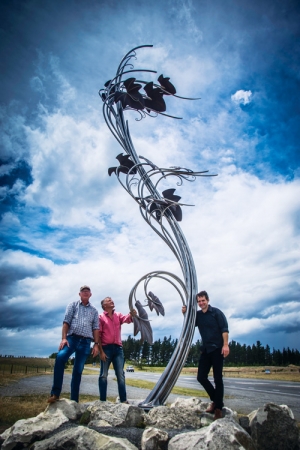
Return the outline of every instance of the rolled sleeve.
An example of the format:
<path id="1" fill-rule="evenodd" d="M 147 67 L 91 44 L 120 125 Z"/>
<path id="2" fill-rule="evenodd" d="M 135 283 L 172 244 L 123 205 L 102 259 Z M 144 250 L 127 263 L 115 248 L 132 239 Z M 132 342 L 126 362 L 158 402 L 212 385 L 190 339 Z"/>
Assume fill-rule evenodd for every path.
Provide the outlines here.
<path id="1" fill-rule="evenodd" d="M 71 325 L 71 324 L 74 314 L 74 303 L 70 303 L 67 307 L 65 312 L 65 316 L 63 322 L 69 324 L 67 325 Z"/>
<path id="2" fill-rule="evenodd" d="M 95 330 L 99 330 L 99 320 L 98 311 L 95 311 L 94 316 L 94 317 L 92 325 L 92 329 Z"/>
<path id="3" fill-rule="evenodd" d="M 229 329 L 227 320 L 225 316 L 222 312 L 223 311 L 218 310 L 216 315 L 218 323 L 221 333 L 227 332 L 228 333 L 229 333 Z"/>
<path id="4" fill-rule="evenodd" d="M 124 315 L 120 313 L 119 318 L 121 325 L 124 323 L 132 323 L 132 318 L 131 314 Z"/>

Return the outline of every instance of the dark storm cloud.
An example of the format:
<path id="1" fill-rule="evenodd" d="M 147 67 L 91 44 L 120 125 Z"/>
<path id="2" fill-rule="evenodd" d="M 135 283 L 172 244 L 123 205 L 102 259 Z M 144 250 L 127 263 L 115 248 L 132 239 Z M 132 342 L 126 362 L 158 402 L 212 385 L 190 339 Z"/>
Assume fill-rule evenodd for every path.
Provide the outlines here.
<path id="1" fill-rule="evenodd" d="M 23 280 L 32 280 L 49 275 L 49 270 L 43 264 L 36 261 L 27 261 L 28 265 L 24 264 L 24 261 L 17 262 L 16 259 L 9 261 L 4 252 L 0 264 L 0 283 L 1 287 L 0 298 L 1 311 L 0 320 L 0 328 L 16 329 L 21 330 L 34 327 L 42 327 L 46 329 L 50 329 L 57 325 L 57 317 L 62 317 L 65 306 L 59 306 L 49 314 L 49 305 L 45 305 L 43 308 L 32 301 L 32 293 L 30 286 L 22 289 L 18 283 Z M 20 253 L 20 260 L 23 255 Z M 12 251 L 8 253 L 12 256 Z"/>
<path id="2" fill-rule="evenodd" d="M 279 315 L 296 312 L 299 310 L 300 300 L 300 285 L 297 281 L 287 286 L 284 285 L 274 292 L 274 296 L 267 298 L 262 298 L 259 304 L 259 309 L 256 302 L 252 304 L 244 305 L 242 309 L 231 316 L 232 318 L 241 319 L 246 319 L 248 320 L 256 318 L 261 319 L 265 319 L 272 315 L 281 316 Z"/>
<path id="3" fill-rule="evenodd" d="M 25 266 L 21 260 L 19 264 L 17 261 L 9 262 L 3 259 L 0 261 L 0 273 L 1 295 L 1 301 L 3 301 L 6 296 L 10 297 L 15 294 L 14 287 L 18 281 L 23 280 L 26 278 L 37 278 L 49 274 L 48 270 L 40 264 L 35 264 L 29 267 Z"/>
<path id="4" fill-rule="evenodd" d="M 0 174 L 0 187 L 2 187 L 2 194 L 0 210 L 0 217 L 6 212 L 11 210 L 19 204 L 19 198 L 20 194 L 28 185 L 32 183 L 31 169 L 29 165 L 26 161 L 22 160 L 18 161 L 11 161 L 5 162 L 0 160 L 0 166 L 3 170 L 4 174 Z M 7 168 L 5 170 L 4 164 Z M 18 186 L 15 184 L 18 183 Z"/>
<path id="5" fill-rule="evenodd" d="M 23 303 L 14 306 L 6 305 L 2 310 L 0 321 L 0 328 L 4 328 L 18 331 L 35 328 L 42 328 L 46 330 L 51 329 L 58 326 L 62 323 L 65 307 L 63 307 L 52 310 L 50 315 L 48 310 L 44 310 L 39 306 L 34 306 L 30 304 L 30 292 L 27 297 L 22 299 Z"/>

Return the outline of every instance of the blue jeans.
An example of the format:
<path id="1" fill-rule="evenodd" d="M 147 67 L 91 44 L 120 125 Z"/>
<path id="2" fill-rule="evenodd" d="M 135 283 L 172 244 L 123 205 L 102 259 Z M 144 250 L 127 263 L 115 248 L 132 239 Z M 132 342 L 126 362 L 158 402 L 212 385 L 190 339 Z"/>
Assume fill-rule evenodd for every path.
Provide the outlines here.
<path id="1" fill-rule="evenodd" d="M 120 402 L 123 402 L 127 400 L 125 383 L 124 362 L 124 356 L 123 349 L 121 346 L 113 344 L 109 344 L 107 345 L 103 345 L 103 349 L 107 357 L 104 363 L 101 359 L 101 364 L 99 380 L 99 385 L 100 401 L 106 401 L 107 393 L 107 382 L 108 370 L 111 363 L 112 363 L 116 374 L 119 394 Z"/>
<path id="2" fill-rule="evenodd" d="M 205 349 L 201 354 L 198 367 L 198 371 L 197 378 L 198 382 L 202 385 L 217 409 L 222 409 L 224 405 L 223 400 L 224 393 L 223 376 L 222 374 L 224 357 L 221 353 L 222 348 L 219 348 L 209 353 L 207 353 Z M 212 384 L 208 379 L 208 374 L 212 366 L 215 386 L 215 388 Z"/>
<path id="3" fill-rule="evenodd" d="M 68 336 L 67 340 L 69 344 L 69 348 L 67 345 L 62 349 L 58 352 L 54 368 L 54 375 L 53 384 L 51 392 L 51 395 L 55 395 L 59 397 L 62 389 L 63 380 L 65 365 L 71 355 L 75 352 L 75 358 L 72 375 L 71 386 L 71 400 L 78 402 L 79 398 L 79 389 L 81 380 L 81 376 L 83 371 L 85 362 L 91 350 L 90 349 L 91 339 L 80 338 L 75 336 Z"/>

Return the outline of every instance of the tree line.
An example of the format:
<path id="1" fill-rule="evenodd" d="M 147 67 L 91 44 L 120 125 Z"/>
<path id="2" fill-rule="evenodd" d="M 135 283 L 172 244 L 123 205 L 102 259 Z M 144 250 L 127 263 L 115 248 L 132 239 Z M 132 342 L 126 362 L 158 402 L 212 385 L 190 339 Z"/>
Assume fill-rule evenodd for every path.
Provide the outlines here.
<path id="1" fill-rule="evenodd" d="M 233 340 L 229 343 L 230 353 L 225 362 L 226 366 L 285 366 L 291 364 L 300 365 L 300 352 L 296 349 L 284 348 L 281 350 L 271 349 L 269 345 L 263 346 L 259 340 L 253 346 L 241 344 Z M 156 340 L 151 346 L 148 342 L 141 343 L 139 339 L 136 339 L 129 335 L 127 339 L 122 341 L 123 345 L 125 360 L 133 364 L 149 366 L 166 366 L 172 355 L 178 341 L 177 339 L 172 339 L 171 336 Z M 189 353 L 185 365 L 190 367 L 197 366 L 201 350 L 202 342 L 198 340 L 191 345 Z"/>
<path id="2" fill-rule="evenodd" d="M 297 349 L 283 348 L 283 350 L 270 349 L 270 345 L 263 346 L 259 340 L 253 346 L 241 344 L 233 340 L 229 343 L 230 353 L 225 360 L 226 367 L 257 366 L 288 366 L 289 364 L 300 365 L 300 353 Z M 178 342 L 178 338 L 173 340 L 171 336 L 156 340 L 151 346 L 147 341 L 141 343 L 140 339 L 136 339 L 129 335 L 127 339 L 122 341 L 124 354 L 126 363 L 140 366 L 150 366 L 165 367 L 168 363 Z M 185 366 L 190 367 L 197 367 L 202 346 L 201 340 L 198 340 L 191 345 L 186 361 Z M 96 360 L 89 354 L 86 363 L 91 364 Z M 58 353 L 52 353 L 48 358 L 55 358 Z M 70 359 L 71 364 L 74 357 Z"/>

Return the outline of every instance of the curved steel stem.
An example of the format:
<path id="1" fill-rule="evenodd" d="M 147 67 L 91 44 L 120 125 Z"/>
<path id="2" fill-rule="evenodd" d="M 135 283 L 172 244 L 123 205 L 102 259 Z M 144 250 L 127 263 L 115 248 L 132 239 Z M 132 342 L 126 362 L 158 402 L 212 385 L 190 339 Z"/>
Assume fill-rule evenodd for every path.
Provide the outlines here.
<path id="1" fill-rule="evenodd" d="M 128 109 L 127 104 L 123 107 L 121 101 L 114 102 L 116 90 L 127 95 L 122 75 L 134 72 L 157 72 L 146 69 L 134 69 L 131 60 L 136 57 L 135 50 L 146 47 L 152 47 L 152 45 L 144 45 L 136 47 L 126 54 L 122 60 L 113 79 L 107 83 L 102 95 L 104 118 L 111 132 L 134 164 L 128 171 L 125 183 L 121 179 L 121 166 L 115 170 L 118 180 L 123 187 L 139 205 L 140 212 L 143 218 L 168 246 L 178 261 L 182 273 L 183 279 L 169 272 L 161 271 L 150 272 L 142 277 L 133 287 L 129 295 L 129 306 L 131 310 L 134 306 L 132 301 L 137 299 L 137 289 L 143 281 L 147 299 L 148 295 L 146 291 L 150 282 L 156 279 L 161 279 L 168 282 L 175 290 L 181 299 L 182 303 L 187 306 L 187 312 L 183 316 L 183 327 L 175 349 L 168 364 L 156 385 L 144 401 L 140 403 L 140 407 L 147 409 L 164 404 L 176 382 L 187 357 L 194 333 L 197 304 L 195 300 L 197 292 L 197 277 L 192 254 L 182 231 L 171 210 L 171 206 L 184 204 L 172 201 L 166 202 L 157 189 L 160 182 L 172 176 L 179 178 L 178 185 L 182 184 L 183 180 L 193 181 L 199 176 L 208 176 L 207 171 L 195 172 L 188 169 L 178 167 L 170 168 L 159 168 L 148 159 L 137 155 L 131 139 L 128 124 L 124 117 L 124 109 Z M 170 94 L 166 88 L 154 84 L 156 91 L 159 95 Z M 142 118 L 150 113 L 145 106 L 145 111 L 137 110 Z M 153 212 L 149 210 L 152 204 L 156 205 Z M 138 93 L 135 97 L 128 94 L 131 99 L 136 100 Z M 159 114 L 168 115 L 163 112 L 155 111 Z M 155 215 L 155 211 L 159 211 L 159 216 Z M 135 188 L 138 195 L 133 194 Z M 145 94 L 143 98 L 150 99 Z M 180 308 L 177 313 L 181 315 Z"/>

